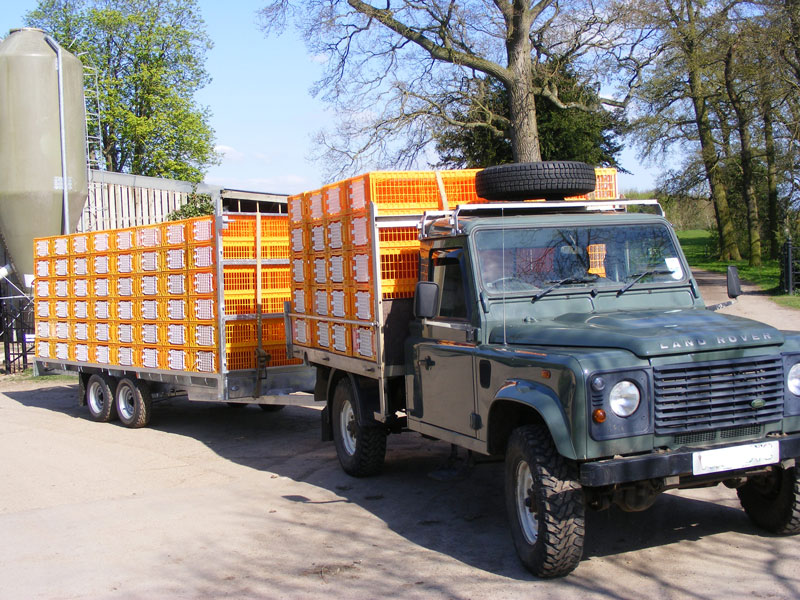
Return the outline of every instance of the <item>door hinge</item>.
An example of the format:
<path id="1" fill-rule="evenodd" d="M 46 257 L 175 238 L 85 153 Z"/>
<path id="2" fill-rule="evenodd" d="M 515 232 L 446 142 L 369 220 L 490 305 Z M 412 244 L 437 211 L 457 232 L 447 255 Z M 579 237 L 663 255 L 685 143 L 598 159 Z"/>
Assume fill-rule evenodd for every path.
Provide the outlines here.
<path id="1" fill-rule="evenodd" d="M 470 427 L 474 430 L 479 430 L 483 427 L 481 416 L 474 412 L 470 414 Z"/>

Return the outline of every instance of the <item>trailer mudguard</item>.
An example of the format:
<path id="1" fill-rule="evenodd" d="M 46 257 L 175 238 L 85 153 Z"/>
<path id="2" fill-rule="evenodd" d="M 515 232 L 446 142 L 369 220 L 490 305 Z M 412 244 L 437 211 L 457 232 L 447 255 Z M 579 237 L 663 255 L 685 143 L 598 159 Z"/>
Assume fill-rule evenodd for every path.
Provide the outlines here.
<path id="1" fill-rule="evenodd" d="M 345 377 L 349 378 L 354 395 L 353 404 L 355 412 L 359 425 L 364 426 L 375 425 L 374 413 L 379 409 L 379 403 L 377 387 L 378 381 L 360 377 L 350 372 L 322 367 L 317 367 L 318 381 L 315 389 L 315 400 L 321 400 L 316 397 L 316 393 L 323 387 L 318 380 L 327 372 L 328 376 L 324 383 L 325 393 L 325 405 L 321 414 L 321 427 L 322 441 L 333 441 L 332 406 L 333 396 L 339 381 Z M 374 386 L 374 390 L 369 388 Z"/>

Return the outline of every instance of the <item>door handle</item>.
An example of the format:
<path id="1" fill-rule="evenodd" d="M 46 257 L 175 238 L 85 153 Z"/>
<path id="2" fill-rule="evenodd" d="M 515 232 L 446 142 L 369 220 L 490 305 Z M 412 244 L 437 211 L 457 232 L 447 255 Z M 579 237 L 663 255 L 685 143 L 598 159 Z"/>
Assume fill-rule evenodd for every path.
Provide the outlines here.
<path id="1" fill-rule="evenodd" d="M 432 360 L 430 356 L 425 357 L 425 358 L 418 361 L 420 365 L 424 366 L 426 370 L 430 370 L 436 363 Z"/>

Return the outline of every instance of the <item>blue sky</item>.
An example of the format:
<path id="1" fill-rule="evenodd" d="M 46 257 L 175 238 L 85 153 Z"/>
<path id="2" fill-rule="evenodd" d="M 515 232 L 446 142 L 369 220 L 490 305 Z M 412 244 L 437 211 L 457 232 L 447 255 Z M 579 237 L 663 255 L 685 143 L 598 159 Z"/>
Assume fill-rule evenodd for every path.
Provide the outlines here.
<path id="1" fill-rule="evenodd" d="M 206 67 L 213 81 L 199 93 L 198 101 L 210 108 L 218 147 L 223 156 L 222 163 L 209 171 L 206 178 L 208 183 L 229 188 L 280 193 L 295 193 L 320 187 L 323 183 L 321 165 L 307 159 L 313 149 L 313 134 L 335 119 L 323 102 L 312 97 L 309 90 L 321 72 L 321 66 L 307 51 L 302 41 L 291 27 L 282 36 L 266 38 L 259 28 L 256 13 L 266 0 L 200 0 L 199 5 L 214 47 L 209 53 Z M 621 162 L 633 175 L 620 175 L 619 186 L 621 191 L 632 189 L 650 189 L 657 172 L 638 163 L 632 150 L 625 150 Z M 24 14 L 36 6 L 36 0 L 6 0 L 0 3 L 0 36 L 5 36 L 9 29 L 22 26 Z"/>

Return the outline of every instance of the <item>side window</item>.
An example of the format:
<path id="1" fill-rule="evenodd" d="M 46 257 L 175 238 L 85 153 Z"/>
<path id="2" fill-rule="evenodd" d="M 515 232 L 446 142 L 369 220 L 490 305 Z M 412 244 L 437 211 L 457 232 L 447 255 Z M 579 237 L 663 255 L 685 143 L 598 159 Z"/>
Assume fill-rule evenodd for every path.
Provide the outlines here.
<path id="1" fill-rule="evenodd" d="M 440 302 L 439 317 L 446 319 L 468 320 L 469 314 L 462 264 L 460 259 L 463 253 L 460 249 L 446 251 L 440 250 L 432 252 L 432 267 L 431 280 L 439 284 L 440 292 Z"/>

